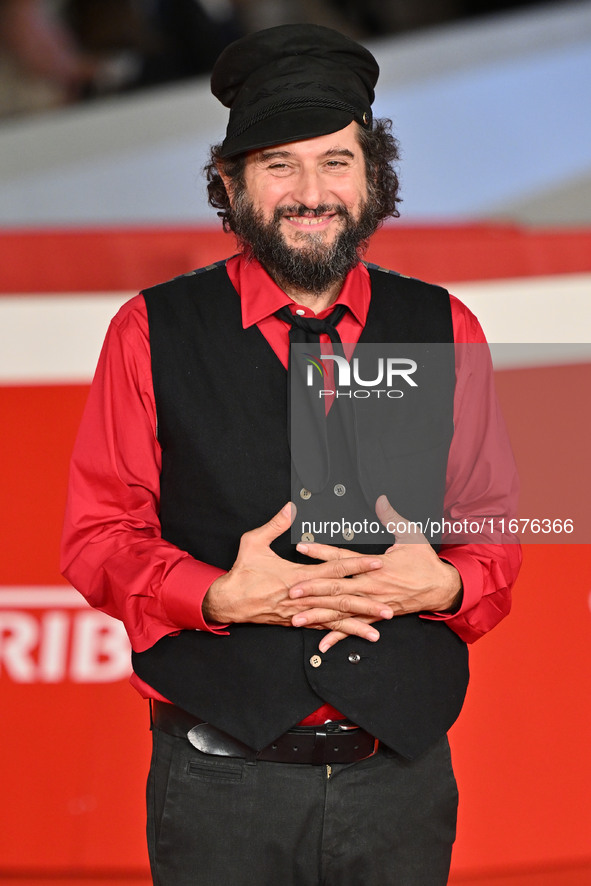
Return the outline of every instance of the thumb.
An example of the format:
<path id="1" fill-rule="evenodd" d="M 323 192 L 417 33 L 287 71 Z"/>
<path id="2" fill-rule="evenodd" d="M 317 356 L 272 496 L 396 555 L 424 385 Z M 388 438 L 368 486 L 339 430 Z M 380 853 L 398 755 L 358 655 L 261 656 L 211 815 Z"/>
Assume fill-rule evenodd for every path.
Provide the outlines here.
<path id="1" fill-rule="evenodd" d="M 376 502 L 376 514 L 389 533 L 395 535 L 397 543 L 407 543 L 413 540 L 417 541 L 423 538 L 419 527 L 416 522 L 410 522 L 399 514 L 390 503 L 386 495 L 381 495 Z"/>
<path id="2" fill-rule="evenodd" d="M 267 546 L 286 531 L 288 530 L 296 516 L 297 509 L 293 502 L 288 502 L 285 506 L 266 523 L 252 531 L 250 535 L 255 536 L 257 541 Z"/>
<path id="3" fill-rule="evenodd" d="M 382 495 L 377 499 L 375 508 L 376 513 L 383 525 L 389 524 L 396 524 L 400 522 L 400 529 L 403 531 L 406 527 L 406 521 L 395 510 L 389 501 L 386 495 Z M 388 530 L 395 533 L 399 528 L 397 525 L 393 525 Z"/>

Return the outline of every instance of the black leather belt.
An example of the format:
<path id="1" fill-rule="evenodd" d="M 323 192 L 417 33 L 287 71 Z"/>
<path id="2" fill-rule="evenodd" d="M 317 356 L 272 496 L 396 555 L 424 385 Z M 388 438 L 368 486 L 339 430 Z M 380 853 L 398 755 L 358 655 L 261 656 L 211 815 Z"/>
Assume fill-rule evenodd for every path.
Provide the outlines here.
<path id="1" fill-rule="evenodd" d="M 351 763 L 365 759 L 376 753 L 379 742 L 366 731 L 347 721 L 335 721 L 320 726 L 297 726 L 280 736 L 258 753 L 233 737 L 202 721 L 174 705 L 153 700 L 151 706 L 153 727 L 174 736 L 188 739 L 193 746 L 203 753 L 215 755 L 273 762 L 313 764 Z"/>

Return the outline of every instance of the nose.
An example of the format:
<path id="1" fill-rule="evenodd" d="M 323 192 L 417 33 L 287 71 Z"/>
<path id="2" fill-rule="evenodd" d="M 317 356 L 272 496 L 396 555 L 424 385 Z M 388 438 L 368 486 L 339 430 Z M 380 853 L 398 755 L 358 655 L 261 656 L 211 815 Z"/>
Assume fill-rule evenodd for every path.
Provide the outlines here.
<path id="1" fill-rule="evenodd" d="M 297 179 L 293 182 L 292 193 L 294 201 L 305 206 L 309 209 L 314 209 L 323 202 L 324 187 L 322 181 L 322 177 L 317 169 L 301 169 L 297 175 Z"/>

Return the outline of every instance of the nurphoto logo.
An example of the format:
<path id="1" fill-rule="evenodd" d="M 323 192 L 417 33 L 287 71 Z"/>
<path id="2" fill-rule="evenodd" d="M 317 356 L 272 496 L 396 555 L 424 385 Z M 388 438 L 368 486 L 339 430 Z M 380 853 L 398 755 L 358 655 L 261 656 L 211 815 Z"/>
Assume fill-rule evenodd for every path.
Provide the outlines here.
<path id="1" fill-rule="evenodd" d="M 398 399 L 404 396 L 404 390 L 393 387 L 402 381 L 411 387 L 418 387 L 417 383 L 411 376 L 417 371 L 417 362 L 411 358 L 379 357 L 369 370 L 365 360 L 364 372 L 369 377 L 363 377 L 359 358 L 355 357 L 349 362 L 344 356 L 333 354 L 322 354 L 318 357 L 305 352 L 304 356 L 307 363 L 306 384 L 309 388 L 314 386 L 316 376 L 314 371 L 318 372 L 323 383 L 329 372 L 324 361 L 333 361 L 335 370 L 335 389 L 319 389 L 318 397 L 342 397 L 364 399 L 374 396 L 379 397 L 383 395 L 392 399 Z M 351 385 L 358 385 L 354 389 Z"/>

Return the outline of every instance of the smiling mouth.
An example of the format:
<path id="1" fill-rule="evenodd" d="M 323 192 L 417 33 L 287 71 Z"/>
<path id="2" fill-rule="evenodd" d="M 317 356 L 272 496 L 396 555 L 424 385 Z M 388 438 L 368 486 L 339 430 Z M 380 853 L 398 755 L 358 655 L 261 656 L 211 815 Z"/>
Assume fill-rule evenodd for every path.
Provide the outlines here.
<path id="1" fill-rule="evenodd" d="M 324 215 L 322 216 L 286 216 L 287 220 L 294 223 L 307 226 L 312 226 L 321 224 L 331 220 L 335 215 Z"/>

